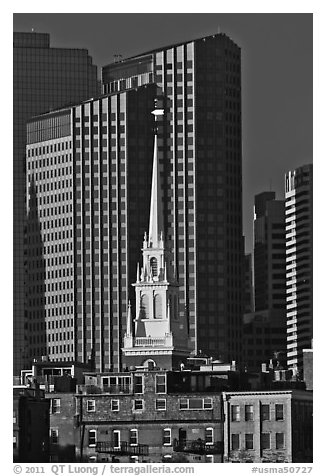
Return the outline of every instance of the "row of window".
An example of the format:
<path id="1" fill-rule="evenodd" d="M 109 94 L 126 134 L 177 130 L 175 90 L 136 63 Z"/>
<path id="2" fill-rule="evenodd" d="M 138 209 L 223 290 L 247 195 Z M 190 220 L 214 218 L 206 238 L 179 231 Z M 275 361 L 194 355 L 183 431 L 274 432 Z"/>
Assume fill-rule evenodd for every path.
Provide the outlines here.
<path id="1" fill-rule="evenodd" d="M 172 428 L 164 428 L 162 431 L 162 446 L 172 446 Z M 139 443 L 139 429 L 130 429 L 129 434 L 128 443 L 132 446 L 137 446 Z M 121 448 L 121 430 L 112 430 L 112 446 L 116 449 Z M 212 427 L 206 427 L 205 430 L 205 437 L 204 441 L 206 445 L 214 445 L 214 431 Z M 88 429 L 88 446 L 91 447 L 95 446 L 97 442 L 97 429 Z M 50 440 L 52 444 L 59 444 L 59 428 L 50 428 Z"/>
<path id="2" fill-rule="evenodd" d="M 47 154 L 59 151 L 63 151 L 68 149 L 71 148 L 72 144 L 71 140 L 68 141 L 55 143 L 45 146 L 43 146 L 33 147 L 27 150 L 27 156 L 30 157 Z M 50 160 L 50 164 L 53 165 L 53 159 L 51 156 Z M 41 166 L 41 160 L 38 165 Z M 35 166 L 37 166 L 37 162 L 36 160 Z M 49 164 L 49 162 L 47 162 L 47 167 Z"/>
<path id="3" fill-rule="evenodd" d="M 179 410 L 209 410 L 213 409 L 213 405 L 212 398 L 179 398 Z M 143 411 L 145 408 L 145 403 L 143 399 L 134 399 L 133 402 L 133 411 Z M 166 410 L 166 399 L 155 399 L 155 409 L 159 411 Z M 87 400 L 86 406 L 87 412 L 96 412 L 96 400 Z M 119 400 L 114 399 L 110 401 L 110 405 L 111 411 L 115 411 L 118 412 L 120 408 L 120 404 Z M 59 409 L 56 413 L 60 412 L 60 406 Z"/>
<path id="4" fill-rule="evenodd" d="M 271 419 L 270 404 L 262 404 L 260 408 L 260 416 L 262 421 L 268 421 Z M 240 405 L 231 405 L 231 422 L 241 422 Z M 275 404 L 275 421 L 284 421 L 284 404 Z M 245 406 L 245 411 L 244 416 L 245 421 L 254 421 L 254 407 L 251 403 Z"/>
<path id="5" fill-rule="evenodd" d="M 236 433 L 237 434 L 231 434 L 231 450 L 236 451 L 241 449 L 250 450 L 254 450 L 254 433 L 246 433 L 244 440 L 244 447 L 241 446 L 240 441 L 240 434 Z M 271 449 L 271 433 L 262 433 L 260 443 L 262 449 Z M 275 444 L 274 449 L 284 449 L 285 446 L 284 433 L 275 433 Z"/>

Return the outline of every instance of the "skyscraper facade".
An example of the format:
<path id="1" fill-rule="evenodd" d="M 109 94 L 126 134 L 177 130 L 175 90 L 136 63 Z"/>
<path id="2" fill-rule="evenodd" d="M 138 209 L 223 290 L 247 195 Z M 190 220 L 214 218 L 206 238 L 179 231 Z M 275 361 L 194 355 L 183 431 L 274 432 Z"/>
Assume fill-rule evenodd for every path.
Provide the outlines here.
<path id="1" fill-rule="evenodd" d="M 260 311 L 266 309 L 280 309 L 285 311 L 285 211 L 284 200 L 275 200 L 275 192 L 270 191 L 264 192 L 255 196 L 254 222 L 254 268 L 255 310 Z"/>
<path id="2" fill-rule="evenodd" d="M 312 348 L 313 326 L 313 296 L 312 292 L 313 282 L 313 193 L 313 164 L 308 164 L 287 173 L 285 177 L 285 190 L 286 206 L 285 210 L 286 230 L 286 286 L 287 338 L 287 363 L 290 368 L 302 370 L 303 362 L 303 350 Z"/>
<path id="3" fill-rule="evenodd" d="M 161 102 L 165 114 L 161 119 L 157 141 L 163 204 L 162 208 L 166 250 L 170 249 L 179 287 L 179 322 L 186 322 L 190 336 L 190 348 L 226 360 L 241 360 L 241 337 L 243 305 L 242 168 L 241 149 L 241 80 L 239 47 L 225 35 L 221 34 L 162 49 L 109 65 L 103 69 L 104 95 L 76 106 L 39 117 L 29 123 L 27 152 L 28 176 L 27 187 L 35 190 L 44 247 L 45 268 L 46 310 L 47 348 L 38 348 L 39 356 L 46 350 L 51 359 L 75 359 L 84 362 L 91 360 L 98 371 L 122 368 L 121 351 L 127 320 L 129 299 L 134 311 L 135 299 L 131 284 L 136 282 L 137 263 L 142 259 L 139 243 L 148 227 L 152 166 L 153 137 L 151 112 L 156 98 Z M 61 255 L 64 246 L 69 249 L 68 256 Z M 33 203 L 31 194 L 27 201 Z"/>
<path id="4" fill-rule="evenodd" d="M 223 33 L 155 50 L 105 66 L 102 72 L 103 87 L 107 93 L 140 86 L 144 84 L 155 83 L 161 88 L 164 114 L 161 136 L 158 141 L 162 174 L 164 210 L 164 227 L 169 246 L 173 252 L 173 261 L 176 265 L 180 290 L 180 312 L 189 322 L 191 348 L 225 360 L 241 360 L 241 333 L 243 306 L 243 269 L 242 198 L 241 113 L 241 49 Z"/>
<path id="5" fill-rule="evenodd" d="M 18 32 L 14 34 L 13 51 L 13 103 L 14 110 L 13 129 L 14 139 L 13 150 L 14 154 L 13 165 L 13 212 L 14 221 L 13 238 L 14 242 L 13 251 L 14 276 L 13 297 L 14 331 L 14 373 L 18 372 L 25 365 L 28 352 L 26 337 L 26 314 L 24 290 L 26 256 L 24 250 L 24 233 L 26 224 L 25 215 L 25 187 L 26 181 L 25 166 L 26 122 L 29 118 L 44 112 L 70 103 L 74 103 L 95 95 L 100 92 L 100 87 L 97 77 L 97 68 L 92 64 L 92 60 L 86 49 L 67 49 L 50 47 L 50 38 L 48 34 L 38 33 L 22 33 Z"/>
<path id="6" fill-rule="evenodd" d="M 130 292 L 132 283 L 136 281 L 136 264 L 141 255 L 139 244 L 148 225 L 153 149 L 153 119 L 151 113 L 157 93 L 155 84 L 141 88 L 95 98 L 78 105 L 39 116 L 28 123 L 27 134 L 27 210 L 30 218 L 27 249 L 29 262 L 29 299 L 28 314 L 30 358 L 46 355 L 53 361 L 75 360 L 91 364 L 98 372 L 121 368 L 121 351 L 126 325 L 129 299 L 134 305 L 134 291 Z"/>
<path id="7" fill-rule="evenodd" d="M 248 370 L 260 370 L 261 364 L 267 362 L 271 359 L 275 359 L 284 364 L 286 349 L 286 299 L 285 232 L 285 209 L 284 200 L 275 200 L 275 192 L 269 191 L 255 195 L 254 218 L 254 281 L 255 311 L 244 314 L 244 359 Z"/>

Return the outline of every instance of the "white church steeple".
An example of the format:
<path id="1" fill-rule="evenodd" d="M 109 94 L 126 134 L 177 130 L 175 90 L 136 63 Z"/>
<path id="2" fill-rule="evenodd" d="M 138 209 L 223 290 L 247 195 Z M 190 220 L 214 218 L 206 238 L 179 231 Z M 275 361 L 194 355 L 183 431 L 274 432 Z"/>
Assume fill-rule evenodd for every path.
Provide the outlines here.
<path id="1" fill-rule="evenodd" d="M 143 261 L 141 271 L 137 267 L 137 277 L 135 285 L 136 303 L 134 327 L 131 325 L 130 308 L 128 309 L 127 330 L 124 340 L 123 352 L 126 366 L 143 365 L 144 361 L 150 360 L 155 362 L 160 368 L 174 368 L 189 355 L 188 344 L 188 327 L 185 319 L 179 316 L 178 303 L 179 289 L 172 266 L 172 253 L 166 248 L 164 232 L 163 194 L 161 184 L 158 139 L 158 119 L 164 112 L 159 106 L 156 100 L 155 108 L 152 112 L 155 117 L 155 128 L 153 158 L 151 197 L 149 223 L 149 232 L 144 234 L 142 253 L 143 253 Z"/>

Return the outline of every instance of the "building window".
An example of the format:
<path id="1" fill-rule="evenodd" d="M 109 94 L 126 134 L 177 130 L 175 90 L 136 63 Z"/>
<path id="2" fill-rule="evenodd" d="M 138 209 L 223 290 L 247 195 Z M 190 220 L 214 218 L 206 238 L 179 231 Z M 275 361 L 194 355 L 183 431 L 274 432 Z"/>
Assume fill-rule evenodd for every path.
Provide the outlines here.
<path id="1" fill-rule="evenodd" d="M 234 450 L 239 450 L 240 446 L 240 435 L 238 434 L 232 434 L 231 437 L 231 449 Z"/>
<path id="2" fill-rule="evenodd" d="M 214 442 L 214 437 L 213 428 L 211 427 L 209 427 L 205 429 L 205 444 L 208 445 L 212 445 Z"/>
<path id="3" fill-rule="evenodd" d="M 113 443 L 113 447 L 117 449 L 120 448 L 120 430 L 113 430 L 112 435 Z"/>
<path id="4" fill-rule="evenodd" d="M 212 455 L 206 455 L 205 458 L 205 463 L 214 463 L 214 456 Z"/>
<path id="5" fill-rule="evenodd" d="M 91 447 L 96 445 L 96 430 L 90 429 L 92 430 L 88 430 L 88 446 Z"/>
<path id="6" fill-rule="evenodd" d="M 156 399 L 156 403 L 155 406 L 156 410 L 161 411 L 159 410 L 163 411 L 161 410 L 166 410 L 166 400 L 164 399 Z"/>
<path id="7" fill-rule="evenodd" d="M 211 409 L 213 408 L 212 399 L 210 398 L 204 398 L 203 403 L 203 408 L 206 409 Z"/>
<path id="8" fill-rule="evenodd" d="M 280 421 L 284 420 L 284 409 L 283 404 L 275 404 L 275 417 L 276 421 Z"/>
<path id="9" fill-rule="evenodd" d="M 129 433 L 129 444 L 132 446 L 138 445 L 138 430 L 136 429 L 131 429 Z"/>
<path id="10" fill-rule="evenodd" d="M 50 443 L 53 444 L 58 444 L 59 442 L 59 430 L 56 428 L 51 428 L 50 431 Z"/>
<path id="11" fill-rule="evenodd" d="M 53 398 L 52 400 L 51 398 L 51 412 L 52 414 L 56 414 L 60 413 L 60 411 L 61 399 L 57 398 Z"/>
<path id="12" fill-rule="evenodd" d="M 95 412 L 95 400 L 87 400 L 87 412 Z"/>
<path id="13" fill-rule="evenodd" d="M 170 455 L 163 455 L 162 461 L 165 463 L 171 463 L 172 456 Z"/>
<path id="14" fill-rule="evenodd" d="M 144 393 L 143 392 L 143 377 L 138 375 L 135 376 L 134 385 L 134 392 L 140 394 Z"/>
<path id="15" fill-rule="evenodd" d="M 245 436 L 245 449 L 248 450 L 252 450 L 253 448 L 253 434 L 251 433 L 246 433 Z"/>
<path id="16" fill-rule="evenodd" d="M 156 375 L 156 393 L 166 393 L 166 375 Z"/>
<path id="17" fill-rule="evenodd" d="M 179 409 L 182 410 L 208 410 L 213 408 L 212 398 L 188 398 L 190 399 L 184 398 L 180 398 L 179 403 Z"/>
<path id="18" fill-rule="evenodd" d="M 284 433 L 276 433 L 276 449 L 284 449 Z"/>
<path id="19" fill-rule="evenodd" d="M 167 428 L 163 430 L 163 445 L 166 446 L 170 446 L 171 444 L 171 429 L 169 428 Z"/>
<path id="20" fill-rule="evenodd" d="M 134 410 L 137 411 L 142 411 L 144 408 L 144 401 L 140 399 L 136 399 L 135 401 L 134 399 Z"/>
<path id="21" fill-rule="evenodd" d="M 234 421 L 240 421 L 240 406 L 238 405 L 232 405 L 231 408 L 231 420 Z"/>
<path id="22" fill-rule="evenodd" d="M 266 449 L 270 449 L 270 433 L 262 433 L 261 436 L 261 447 L 263 450 Z"/>
<path id="23" fill-rule="evenodd" d="M 15 410 L 13 412 L 13 423 L 15 424 L 17 421 L 17 414 Z"/>
<path id="24" fill-rule="evenodd" d="M 254 420 L 253 415 L 253 405 L 245 405 L 245 421 L 252 421 Z"/>
<path id="25" fill-rule="evenodd" d="M 119 411 L 119 400 L 111 400 L 111 411 L 117 411 L 115 412 Z"/>
<path id="26" fill-rule="evenodd" d="M 270 420 L 270 408 L 269 404 L 263 404 L 261 407 L 261 415 L 262 421 L 265 421 Z"/>

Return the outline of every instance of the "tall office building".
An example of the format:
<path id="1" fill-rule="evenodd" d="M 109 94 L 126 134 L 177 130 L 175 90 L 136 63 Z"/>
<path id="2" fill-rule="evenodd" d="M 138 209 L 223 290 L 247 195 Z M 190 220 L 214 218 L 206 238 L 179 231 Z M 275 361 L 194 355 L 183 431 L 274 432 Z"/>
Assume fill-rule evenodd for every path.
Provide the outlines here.
<path id="1" fill-rule="evenodd" d="M 269 192 L 264 192 L 255 196 L 254 223 L 254 278 L 255 300 L 255 310 L 260 311 L 266 309 L 278 309 L 285 310 L 285 299 L 286 295 L 285 290 L 285 211 L 284 200 L 275 200 L 275 192 Z"/>
<path id="2" fill-rule="evenodd" d="M 173 261 L 177 268 L 180 291 L 180 312 L 189 322 L 191 347 L 196 351 L 201 350 L 209 355 L 226 360 L 241 360 L 241 336 L 243 305 L 243 270 L 244 258 L 242 228 L 242 166 L 241 143 L 241 59 L 240 48 L 223 33 L 151 51 L 105 66 L 102 73 L 103 88 L 107 93 L 140 86 L 144 84 L 155 83 L 161 88 L 164 112 L 163 131 L 158 143 L 162 175 L 164 211 L 164 227 L 168 244 L 173 251 Z"/>
<path id="3" fill-rule="evenodd" d="M 250 253 L 245 254 L 244 261 L 244 313 L 249 313 L 254 311 L 254 299 L 253 276 L 253 255 Z"/>
<path id="4" fill-rule="evenodd" d="M 13 221 L 14 225 L 13 234 L 14 243 L 13 250 L 14 280 L 13 295 L 14 343 L 14 373 L 18 372 L 25 365 L 28 351 L 25 333 L 25 319 L 26 315 L 24 289 L 26 256 L 24 254 L 25 202 L 25 187 L 26 179 L 25 168 L 26 122 L 29 118 L 49 110 L 60 107 L 69 103 L 74 103 L 95 95 L 100 92 L 100 86 L 97 77 L 97 68 L 92 64 L 92 60 L 86 49 L 67 49 L 50 47 L 50 38 L 48 34 L 38 33 L 23 33 L 15 32 L 13 40 L 13 105 L 14 109 L 13 130 L 14 137 L 13 150 L 14 154 L 13 165 Z"/>
<path id="5" fill-rule="evenodd" d="M 259 370 L 262 363 L 267 362 L 271 359 L 275 358 L 283 363 L 286 347 L 286 287 L 285 282 L 286 278 L 285 253 L 285 209 L 284 200 L 275 200 L 275 192 L 269 191 L 255 195 L 254 218 L 254 281 L 255 311 L 244 314 L 244 359 L 248 370 Z"/>
<path id="6" fill-rule="evenodd" d="M 157 93 L 155 84 L 141 88 L 88 100 L 81 104 L 45 114 L 29 121 L 27 129 L 27 206 L 29 219 L 27 248 L 29 263 L 28 289 L 29 299 L 28 309 L 30 358 L 48 356 L 52 361 L 74 360 L 86 363 L 91 362 L 96 370 L 103 371 L 122 368 L 121 349 L 125 332 L 129 299 L 134 307 L 134 291 L 130 285 L 136 281 L 136 264 L 142 255 L 139 244 L 148 225 L 153 151 L 153 119 L 151 113 Z"/>
<path id="7" fill-rule="evenodd" d="M 288 172 L 285 177 L 286 219 L 286 255 L 287 333 L 287 363 L 290 368 L 302 370 L 303 362 L 303 349 L 308 349 L 312 347 L 313 327 L 313 245 L 313 165 L 309 164 Z"/>
<path id="8" fill-rule="evenodd" d="M 129 298 L 135 310 L 134 292 L 131 286 L 136 280 L 137 263 L 142 259 L 139 243 L 148 227 L 153 145 L 151 112 L 155 97 L 159 98 L 165 113 L 161 119 L 157 142 L 162 191 L 165 246 L 171 250 L 179 288 L 179 313 L 181 322 L 186 321 L 189 329 L 191 348 L 225 360 L 241 360 L 241 339 L 243 299 L 242 172 L 241 145 L 241 96 L 240 49 L 227 36 L 221 34 L 165 48 L 107 66 L 103 70 L 105 95 L 77 106 L 37 118 L 29 123 L 27 155 L 28 188 L 35 185 L 46 269 L 45 296 L 46 336 L 47 348 L 39 346 L 39 354 L 47 350 L 51 359 L 69 358 L 83 361 L 92 360 L 97 370 L 104 371 L 112 367 L 121 368 L 121 349 L 126 328 Z"/>

